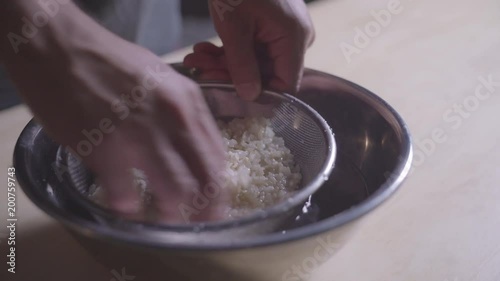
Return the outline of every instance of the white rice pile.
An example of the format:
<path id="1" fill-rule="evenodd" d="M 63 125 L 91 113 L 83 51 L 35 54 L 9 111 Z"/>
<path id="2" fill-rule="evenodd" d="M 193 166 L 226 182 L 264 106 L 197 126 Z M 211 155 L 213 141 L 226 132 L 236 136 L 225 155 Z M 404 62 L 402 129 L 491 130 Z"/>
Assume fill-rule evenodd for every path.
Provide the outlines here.
<path id="1" fill-rule="evenodd" d="M 299 166 L 295 164 L 292 153 L 285 145 L 283 138 L 276 136 L 270 124 L 270 120 L 265 118 L 244 118 L 240 119 L 234 119 L 228 122 L 219 121 L 217 122 L 227 149 L 227 162 L 224 187 L 231 189 L 232 203 L 228 216 L 232 218 L 240 217 L 276 204 L 291 196 L 298 188 L 302 178 Z M 148 204 L 151 198 L 147 188 L 147 178 L 141 170 L 131 169 L 131 175 L 134 181 L 134 185 L 141 193 L 144 205 Z M 101 187 L 95 186 L 90 197 L 95 203 L 103 204 L 104 199 Z"/>
<path id="2" fill-rule="evenodd" d="M 269 207 L 287 198 L 298 189 L 301 178 L 299 166 L 295 164 L 292 153 L 285 145 L 283 138 L 276 136 L 267 118 L 243 118 L 225 122 L 219 121 L 218 125 L 228 149 L 227 156 L 227 177 L 226 188 L 230 188 L 232 192 L 232 205 L 231 217 L 239 217 L 253 211 Z"/>

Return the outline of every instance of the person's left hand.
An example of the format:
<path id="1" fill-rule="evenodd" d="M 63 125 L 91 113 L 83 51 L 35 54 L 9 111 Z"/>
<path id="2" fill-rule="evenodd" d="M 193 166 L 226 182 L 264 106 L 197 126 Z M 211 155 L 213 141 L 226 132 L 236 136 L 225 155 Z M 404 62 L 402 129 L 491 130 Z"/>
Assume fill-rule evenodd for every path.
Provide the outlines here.
<path id="1" fill-rule="evenodd" d="M 185 66 L 196 68 L 201 71 L 200 79 L 213 80 L 232 80 L 240 96 L 248 100 L 254 100 L 260 93 L 263 86 L 276 90 L 294 94 L 298 89 L 303 70 L 304 57 L 306 50 L 314 40 L 314 30 L 304 0 L 240 0 L 241 3 L 225 11 L 220 5 L 220 1 L 209 0 L 213 20 L 217 31 L 223 42 L 223 47 L 218 47 L 206 41 L 195 45 L 194 52 L 185 57 L 184 62 Z"/>

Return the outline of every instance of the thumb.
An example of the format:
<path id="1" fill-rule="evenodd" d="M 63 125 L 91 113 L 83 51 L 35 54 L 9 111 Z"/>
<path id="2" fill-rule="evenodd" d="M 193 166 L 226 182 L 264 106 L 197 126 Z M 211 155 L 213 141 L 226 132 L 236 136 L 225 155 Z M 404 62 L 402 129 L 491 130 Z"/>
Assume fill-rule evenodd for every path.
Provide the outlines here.
<path id="1" fill-rule="evenodd" d="M 227 42 L 224 42 L 224 48 L 226 56 L 227 64 L 228 69 L 233 82 L 240 97 L 246 100 L 255 100 L 260 94 L 262 89 L 261 78 L 257 59 L 254 47 L 254 43 L 252 35 L 242 36 L 244 35 L 237 35 L 235 36 L 231 36 Z"/>

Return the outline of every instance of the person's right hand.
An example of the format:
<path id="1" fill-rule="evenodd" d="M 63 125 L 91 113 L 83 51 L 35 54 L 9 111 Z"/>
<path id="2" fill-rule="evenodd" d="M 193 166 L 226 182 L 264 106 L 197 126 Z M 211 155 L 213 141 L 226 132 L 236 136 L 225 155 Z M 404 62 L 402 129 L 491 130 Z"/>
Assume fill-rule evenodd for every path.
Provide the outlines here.
<path id="1" fill-rule="evenodd" d="M 239 95 L 244 99 L 253 100 L 259 96 L 263 87 L 287 93 L 294 94 L 298 91 L 303 71 L 305 54 L 308 47 L 313 43 L 315 35 L 313 25 L 306 6 L 303 0 L 261 0 L 227 1 L 235 7 L 225 8 L 229 5 L 216 0 L 208 0 L 215 28 L 223 43 L 222 49 L 206 41 L 196 45 L 192 53 L 185 57 L 184 65 L 201 70 L 202 79 L 217 80 L 230 80 L 234 83 Z"/>
<path id="2" fill-rule="evenodd" d="M 95 174 L 104 188 L 108 206 L 122 213 L 135 216 L 140 210 L 138 194 L 132 186 L 131 168 L 135 168 L 143 171 L 148 180 L 153 197 L 153 203 L 162 220 L 171 223 L 222 219 L 228 204 L 228 192 L 221 188 L 217 176 L 224 166 L 225 154 L 221 136 L 205 102 L 200 89 L 194 82 L 178 74 L 149 51 L 120 39 L 103 29 L 83 14 L 70 10 L 67 17 L 64 13 L 53 19 L 50 36 L 38 35 L 41 39 L 20 50 L 20 54 L 5 60 L 8 70 L 25 100 L 49 134 L 58 142 L 71 148 Z M 53 42 L 46 38 L 56 38 Z"/>

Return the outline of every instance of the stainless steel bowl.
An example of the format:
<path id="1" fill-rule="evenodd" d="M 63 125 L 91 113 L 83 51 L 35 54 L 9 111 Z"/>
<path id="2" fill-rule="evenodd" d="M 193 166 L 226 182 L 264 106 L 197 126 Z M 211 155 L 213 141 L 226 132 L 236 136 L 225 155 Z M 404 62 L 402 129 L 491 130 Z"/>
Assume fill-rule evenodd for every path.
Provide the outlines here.
<path id="1" fill-rule="evenodd" d="M 298 97 L 318 111 L 325 119 L 336 133 L 337 151 L 336 166 L 328 181 L 312 196 L 310 212 L 315 215 L 309 222 L 288 231 L 240 238 L 236 241 L 231 239 L 214 243 L 194 245 L 153 236 L 140 236 L 108 227 L 99 223 L 87 212 L 76 205 L 61 192 L 51 166 L 56 157 L 57 147 L 33 121 L 29 124 L 19 138 L 14 155 L 17 176 L 24 191 L 37 206 L 66 226 L 95 257 L 115 268 L 124 268 L 145 280 L 155 280 L 159 275 L 182 281 L 180 275 L 202 280 L 300 280 L 291 275 L 291 266 L 311 261 L 320 245 L 327 254 L 320 259 L 313 259 L 318 265 L 332 255 L 348 241 L 358 219 L 378 206 L 394 193 L 407 175 L 411 165 L 412 153 L 410 135 L 406 126 L 397 112 L 381 99 L 364 88 L 343 79 L 324 73 L 308 69 L 305 73 Z M 189 76 L 189 71 L 177 65 L 177 70 Z"/>

